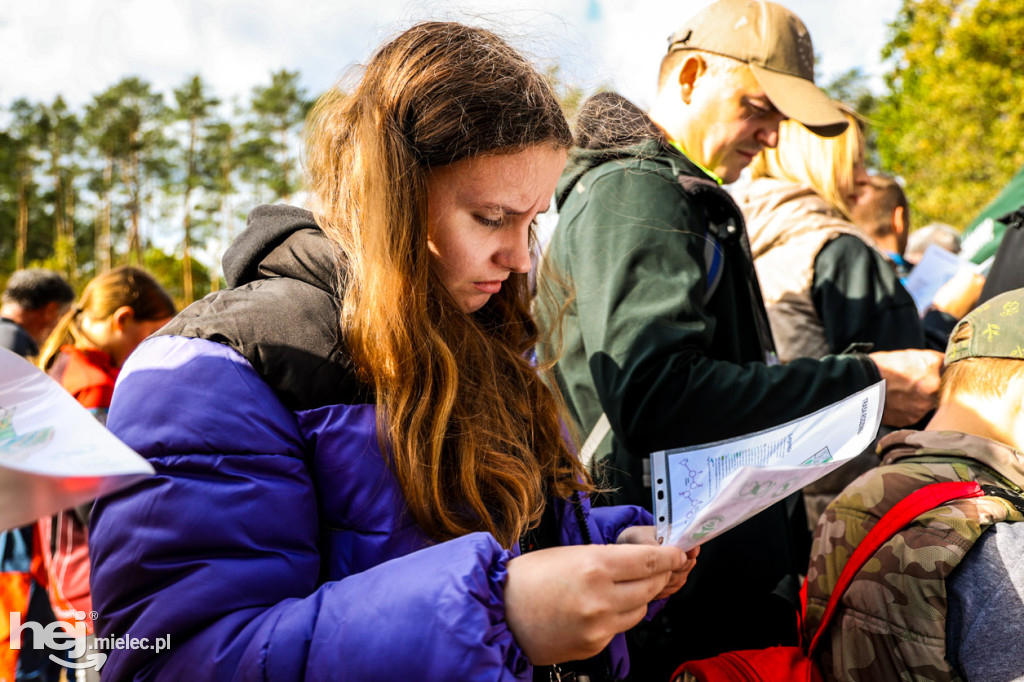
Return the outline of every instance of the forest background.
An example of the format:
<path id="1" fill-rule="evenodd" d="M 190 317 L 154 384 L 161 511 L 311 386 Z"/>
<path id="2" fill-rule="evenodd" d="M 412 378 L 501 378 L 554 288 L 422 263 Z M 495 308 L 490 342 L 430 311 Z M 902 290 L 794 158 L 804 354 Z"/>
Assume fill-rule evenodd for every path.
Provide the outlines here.
<path id="1" fill-rule="evenodd" d="M 218 259 L 243 226 L 246 213 L 259 203 L 302 202 L 301 135 L 303 120 L 317 94 L 303 88 L 299 71 L 280 69 L 243 97 L 222 98 L 199 72 L 165 94 L 139 76 L 124 76 L 76 108 L 58 95 L 48 102 L 21 98 L 0 106 L 0 287 L 15 268 L 48 267 L 63 272 L 78 289 L 99 271 L 128 262 L 149 268 L 183 305 L 223 285 Z M 873 82 L 859 67 L 838 74 L 822 84 L 833 97 L 851 104 L 868 122 L 870 166 L 903 179 L 917 226 L 937 219 L 963 228 L 1024 163 L 1020 132 L 1024 121 L 1024 41 L 1024 18 L 1016 0 L 902 0 L 879 57 L 884 67 L 881 82 Z M 575 82 L 559 64 L 542 65 L 571 118 L 580 101 L 597 88 Z M 828 49 L 828 39 L 815 35 L 817 50 Z"/>

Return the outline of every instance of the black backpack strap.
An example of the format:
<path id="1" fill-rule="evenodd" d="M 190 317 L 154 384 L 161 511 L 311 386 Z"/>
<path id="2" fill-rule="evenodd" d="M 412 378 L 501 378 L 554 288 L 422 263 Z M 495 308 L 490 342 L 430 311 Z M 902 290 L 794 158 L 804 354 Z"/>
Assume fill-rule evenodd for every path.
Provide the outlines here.
<path id="1" fill-rule="evenodd" d="M 1010 503 L 1013 506 L 1024 516 L 1024 497 L 1017 493 L 1009 489 L 997 486 L 989 485 L 982 485 L 981 488 L 986 496 L 999 498 Z"/>

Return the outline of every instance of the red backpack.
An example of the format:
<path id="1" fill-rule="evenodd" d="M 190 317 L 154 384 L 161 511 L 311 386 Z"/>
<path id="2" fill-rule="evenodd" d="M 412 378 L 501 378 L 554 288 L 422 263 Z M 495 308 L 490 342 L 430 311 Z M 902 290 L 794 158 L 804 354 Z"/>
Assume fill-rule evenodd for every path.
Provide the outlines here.
<path id="1" fill-rule="evenodd" d="M 956 499 L 985 496 L 984 492 L 976 481 L 935 482 L 917 490 L 900 501 L 883 516 L 859 544 L 845 565 L 834 588 L 819 626 L 807 650 L 800 646 L 779 646 L 769 648 L 726 652 L 710 658 L 683 663 L 672 675 L 673 682 L 687 673 L 700 682 L 821 682 L 824 678 L 813 659 L 813 654 L 828 628 L 840 600 L 856 574 L 878 549 L 920 515 Z M 806 610 L 806 584 L 801 593 L 803 605 Z"/>

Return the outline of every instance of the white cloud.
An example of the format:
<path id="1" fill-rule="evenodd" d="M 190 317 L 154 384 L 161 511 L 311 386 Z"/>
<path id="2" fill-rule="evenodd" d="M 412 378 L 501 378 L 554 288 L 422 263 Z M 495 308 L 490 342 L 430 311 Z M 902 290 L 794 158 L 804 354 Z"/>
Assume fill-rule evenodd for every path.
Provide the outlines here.
<path id="1" fill-rule="evenodd" d="M 381 0 L 369 3 L 333 0 L 173 0 L 7 0 L 0 7 L 0 104 L 22 97 L 47 102 L 59 93 L 76 106 L 126 75 L 139 75 L 165 93 L 198 71 L 222 98 L 244 97 L 254 85 L 267 82 L 269 72 L 283 68 L 300 71 L 310 91 L 324 90 L 354 62 L 364 61 L 377 44 L 415 20 L 431 18 L 481 21 L 510 35 L 514 43 L 545 62 L 559 61 L 568 76 L 588 87 L 609 83 L 644 105 L 653 97 L 655 72 L 668 34 L 709 0 L 465 0 L 461 2 Z M 786 3 L 809 24 L 826 78 L 857 65 L 872 75 L 880 72 L 877 56 L 886 37 L 886 25 L 894 19 L 899 0 L 793 0 Z"/>

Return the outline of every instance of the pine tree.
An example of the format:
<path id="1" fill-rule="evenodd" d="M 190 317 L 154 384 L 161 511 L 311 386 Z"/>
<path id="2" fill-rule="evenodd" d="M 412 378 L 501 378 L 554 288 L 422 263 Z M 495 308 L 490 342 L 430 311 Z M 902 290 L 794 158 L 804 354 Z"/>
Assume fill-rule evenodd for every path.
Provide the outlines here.
<path id="1" fill-rule="evenodd" d="M 87 106 L 84 117 L 84 132 L 93 160 L 88 188 L 97 195 L 98 201 L 95 212 L 94 231 L 94 272 L 100 272 L 110 269 L 112 262 L 113 236 L 113 196 L 119 161 L 125 154 L 125 139 L 118 127 L 118 96 L 112 87 L 95 96 Z"/>
<path id="2" fill-rule="evenodd" d="M 299 72 L 282 70 L 271 74 L 271 83 L 267 86 L 254 86 L 250 106 L 250 117 L 246 126 L 247 140 L 240 148 L 247 159 L 261 162 L 249 166 L 249 180 L 272 191 L 271 201 L 278 199 L 288 201 L 301 184 L 296 161 L 300 129 L 312 104 L 307 98 L 306 92 L 299 84 Z"/>
<path id="3" fill-rule="evenodd" d="M 73 281 L 77 274 L 78 262 L 75 228 L 75 212 L 76 200 L 75 179 L 77 171 L 76 155 L 80 145 L 81 125 L 76 115 L 70 110 L 59 94 L 51 105 L 42 109 L 39 121 L 39 126 L 48 163 L 47 171 L 52 184 L 53 254 L 57 267 L 63 271 L 66 277 Z"/>
<path id="4" fill-rule="evenodd" d="M 186 143 L 181 147 L 180 168 L 184 174 L 181 185 L 183 197 L 183 241 L 182 286 L 185 302 L 190 303 L 195 297 L 192 263 L 193 213 L 193 194 L 198 189 L 214 189 L 216 181 L 217 165 L 208 148 L 210 135 L 218 131 L 210 129 L 219 100 L 211 95 L 198 74 L 174 91 L 176 107 L 173 113 L 174 118 L 187 124 Z"/>
<path id="5" fill-rule="evenodd" d="M 28 249 L 30 208 L 35 198 L 37 186 L 35 182 L 33 173 L 37 160 L 36 143 L 38 139 L 38 132 L 35 126 L 37 108 L 25 99 L 19 99 L 11 104 L 10 112 L 12 121 L 8 138 L 10 169 L 16 203 L 15 234 L 15 269 L 22 269 L 26 267 Z"/>

